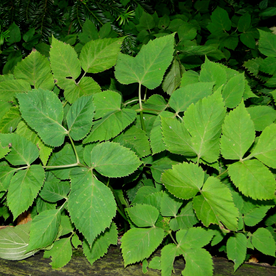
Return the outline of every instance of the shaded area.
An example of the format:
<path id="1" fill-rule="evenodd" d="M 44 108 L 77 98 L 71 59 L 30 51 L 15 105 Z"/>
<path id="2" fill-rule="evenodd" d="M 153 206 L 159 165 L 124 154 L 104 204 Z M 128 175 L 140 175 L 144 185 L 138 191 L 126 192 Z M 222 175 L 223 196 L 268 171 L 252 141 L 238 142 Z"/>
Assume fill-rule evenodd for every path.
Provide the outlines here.
<path id="1" fill-rule="evenodd" d="M 53 270 L 49 264 L 52 260 L 43 258 L 43 251 L 25 260 L 19 261 L 11 261 L 0 259 L 0 275 L 7 276 L 7 275 L 11 276 L 22 276 L 26 275 L 31 276 L 49 275 L 62 276 L 91 275 L 108 276 L 118 275 L 119 276 L 124 275 L 128 276 L 129 275 L 137 276 L 146 275 L 150 276 L 161 275 L 160 271 L 149 269 L 148 274 L 143 274 L 141 265 L 139 264 L 134 265 L 124 268 L 120 249 L 113 246 L 105 257 L 95 262 L 93 266 L 91 266 L 84 256 L 78 250 L 74 255 L 70 262 L 64 267 L 58 270 Z M 234 275 L 233 268 L 233 264 L 225 259 L 223 258 L 214 258 L 214 275 L 219 276 L 226 276 L 230 275 L 241 276 L 276 276 L 276 267 L 269 267 L 251 264 L 243 264 Z M 175 273 L 171 275 L 180 275 L 184 267 L 184 260 L 178 260 L 175 264 Z"/>

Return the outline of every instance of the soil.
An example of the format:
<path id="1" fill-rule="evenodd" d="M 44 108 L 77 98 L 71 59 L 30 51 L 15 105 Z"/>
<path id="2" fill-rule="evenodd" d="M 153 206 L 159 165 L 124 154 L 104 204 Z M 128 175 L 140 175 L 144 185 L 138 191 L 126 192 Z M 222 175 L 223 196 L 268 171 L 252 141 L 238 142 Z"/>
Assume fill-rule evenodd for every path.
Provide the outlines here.
<path id="1" fill-rule="evenodd" d="M 11 261 L 0 259 L 0 276 L 26 276 L 40 276 L 44 275 L 55 276 L 76 276 L 80 275 L 117 276 L 134 276 L 138 275 L 153 276 L 161 275 L 160 271 L 149 269 L 147 274 L 143 274 L 141 265 L 139 264 L 129 266 L 124 269 L 123 261 L 119 247 L 112 247 L 106 256 L 97 261 L 91 266 L 80 250 L 74 252 L 74 255 L 69 263 L 64 267 L 57 270 L 52 269 L 50 264 L 51 260 L 43 258 L 43 251 L 27 259 L 20 261 Z M 218 258 L 214 257 L 214 276 L 228 276 L 232 275 L 237 276 L 276 276 L 276 267 L 258 265 L 256 264 L 243 264 L 234 274 L 233 264 L 224 258 Z M 172 276 L 181 275 L 181 272 L 184 268 L 184 261 L 179 260 L 174 264 L 175 272 Z"/>

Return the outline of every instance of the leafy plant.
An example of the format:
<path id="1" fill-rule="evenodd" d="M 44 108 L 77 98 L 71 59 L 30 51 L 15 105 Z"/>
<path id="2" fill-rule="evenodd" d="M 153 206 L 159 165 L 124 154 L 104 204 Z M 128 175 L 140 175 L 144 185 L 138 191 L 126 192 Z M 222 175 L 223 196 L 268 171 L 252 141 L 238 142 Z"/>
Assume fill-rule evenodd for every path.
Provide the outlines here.
<path id="1" fill-rule="evenodd" d="M 3 230 L 0 240 L 0 257 L 8 259 L 21 259 L 38 250 L 45 249 L 45 257 L 52 257 L 52 267 L 57 268 L 65 265 L 71 260 L 72 248 L 82 244 L 85 256 L 91 264 L 105 254 L 109 246 L 117 243 L 118 230 L 114 220 L 117 211 L 129 224 L 130 229 L 123 234 L 121 247 L 125 265 L 143 261 L 144 270 L 152 254 L 160 245 L 162 254 L 150 260 L 149 267 L 161 270 L 162 275 L 171 275 L 175 258 L 182 255 L 186 264 L 183 275 L 212 275 L 213 265 L 211 256 L 207 249 L 224 242 L 228 258 L 233 261 L 235 270 L 245 261 L 247 251 L 254 248 L 265 254 L 275 257 L 275 216 L 266 216 L 268 210 L 275 208 L 275 180 L 273 171 L 276 167 L 276 143 L 275 110 L 270 108 L 273 120 L 260 120 L 258 107 L 247 107 L 248 98 L 256 97 L 250 88 L 244 74 L 212 61 L 206 57 L 200 72 L 178 71 L 180 81 L 176 84 L 174 78 L 170 77 L 171 71 L 164 77 L 170 65 L 174 66 L 175 33 L 157 38 L 144 45 L 135 57 L 119 52 L 124 38 L 106 38 L 89 41 L 81 48 L 79 56 L 73 47 L 52 37 L 49 60 L 36 51 L 17 64 L 12 75 L 2 75 L 0 85 L 2 125 L 0 137 L 0 172 L 1 212 L 6 221 L 12 213 L 14 221 L 23 211 L 30 210 L 33 220 L 23 228 L 24 251 L 19 254 L 17 241 L 9 234 L 20 230 L 18 226 Z M 103 91 L 100 85 L 92 78 L 114 66 L 116 81 L 112 80 L 108 89 Z M 154 93 L 163 82 L 175 86 L 168 95 Z M 130 99 L 118 88 L 126 86 L 123 91 L 132 85 L 137 87 L 136 96 Z M 258 227 L 265 217 L 265 223 Z"/>

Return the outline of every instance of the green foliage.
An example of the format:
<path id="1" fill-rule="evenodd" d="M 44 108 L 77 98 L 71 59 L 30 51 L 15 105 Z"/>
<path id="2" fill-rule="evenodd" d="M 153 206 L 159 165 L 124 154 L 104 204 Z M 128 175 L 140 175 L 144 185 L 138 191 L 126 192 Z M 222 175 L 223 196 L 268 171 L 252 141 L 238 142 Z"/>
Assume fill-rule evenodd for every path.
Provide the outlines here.
<path id="1" fill-rule="evenodd" d="M 91 264 L 104 255 L 111 244 L 117 244 L 119 230 L 124 230 L 121 247 L 125 266 L 143 261 L 143 271 L 150 267 L 161 270 L 162 275 L 171 275 L 175 258 L 181 256 L 186 262 L 182 275 L 213 275 L 213 265 L 211 256 L 207 249 L 216 245 L 224 247 L 229 259 L 234 261 L 234 271 L 245 261 L 247 249 L 255 249 L 265 254 L 275 257 L 275 218 L 266 212 L 275 208 L 275 136 L 275 105 L 252 103 L 257 96 L 252 92 L 245 74 L 213 61 L 222 59 L 241 42 L 246 46 L 255 48 L 255 32 L 250 13 L 244 13 L 236 18 L 230 18 L 225 8 L 217 7 L 208 19 L 207 29 L 211 34 L 204 45 L 200 45 L 199 33 L 205 19 L 199 14 L 196 20 L 192 19 L 188 8 L 182 5 L 183 15 L 178 17 L 151 15 L 138 6 L 134 17 L 124 21 L 124 29 L 135 27 L 138 41 L 144 44 L 136 56 L 120 52 L 127 38 L 113 36 L 109 25 L 105 25 L 98 31 L 91 21 L 86 21 L 76 43 L 67 43 L 52 36 L 48 59 L 36 50 L 18 63 L 8 75 L 0 76 L 0 127 L 0 190 L 1 198 L 0 213 L 5 221 L 14 221 L 26 210 L 32 214 L 32 221 L 25 226 L 16 226 L 10 233 L 5 229 L 2 235 L 10 241 L 6 244 L 0 238 L 0 257 L 15 260 L 26 258 L 38 250 L 45 250 L 44 256 L 52 258 L 52 268 L 58 268 L 68 264 L 72 255 L 72 247 L 82 245 L 85 256 Z M 259 69 L 268 74 L 275 72 L 261 58 L 247 64 L 258 78 Z M 260 30 L 260 53 L 272 59 L 273 46 L 265 50 L 265 41 L 270 39 L 270 45 L 274 45 L 274 38 Z M 208 1 L 196 1 L 195 8 L 204 14 L 208 12 Z M 125 220 L 126 228 L 118 229 L 114 219 L 117 213 Z M 15 42 L 20 40 L 20 33 L 14 25 L 9 37 Z M 161 257 L 149 258 L 161 246 Z M 19 252 L 18 235 L 22 237 L 23 251 Z M 231 32 L 234 22 L 240 35 Z M 199 67 L 199 71 L 184 70 Z M 25 37 L 32 36 L 32 30 Z M 157 38 L 150 40 L 155 33 Z"/>

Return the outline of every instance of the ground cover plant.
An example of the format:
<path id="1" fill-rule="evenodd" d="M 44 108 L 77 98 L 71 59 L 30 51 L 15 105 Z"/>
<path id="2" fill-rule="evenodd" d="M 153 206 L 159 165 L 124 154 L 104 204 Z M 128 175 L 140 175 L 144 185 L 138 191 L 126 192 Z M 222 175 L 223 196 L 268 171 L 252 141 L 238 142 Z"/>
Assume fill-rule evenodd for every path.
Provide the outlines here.
<path id="1" fill-rule="evenodd" d="M 235 271 L 254 249 L 275 259 L 275 200 L 276 136 L 273 82 L 275 70 L 276 39 L 274 34 L 259 29 L 259 58 L 248 61 L 245 67 L 251 74 L 255 63 L 260 67 L 252 73 L 256 79 L 262 74 L 266 91 L 265 98 L 252 92 L 245 74 L 214 61 L 215 57 L 202 55 L 199 69 L 186 71 L 179 53 L 180 30 L 176 29 L 144 43 L 137 55 L 122 53 L 121 48 L 125 37 L 105 37 L 84 41 L 81 47 L 72 46 L 52 36 L 48 59 L 35 49 L 14 67 L 11 74 L 0 75 L 1 110 L 0 157 L 0 192 L 1 200 L 0 213 L 5 222 L 15 221 L 25 210 L 31 214 L 32 222 L 1 230 L 0 245 L 0 257 L 15 260 L 27 258 L 39 250 L 45 250 L 44 257 L 51 257 L 53 269 L 67 265 L 72 256 L 72 249 L 81 246 L 86 257 L 91 264 L 105 254 L 110 245 L 117 245 L 119 229 L 124 231 L 121 241 L 121 248 L 125 266 L 142 261 L 144 273 L 148 267 L 161 270 L 161 275 L 171 275 L 175 258 L 182 257 L 185 261 L 184 275 L 212 275 L 213 266 L 210 252 L 217 250 L 225 253 L 229 260 L 233 261 Z M 161 256 L 150 258 L 157 249 L 161 249 Z M 118 223 L 118 217 L 122 217 L 125 223 Z"/>

